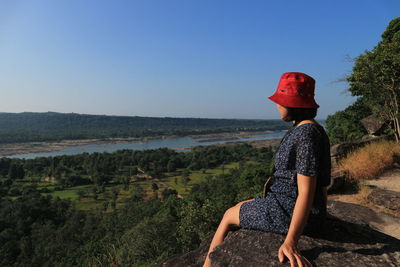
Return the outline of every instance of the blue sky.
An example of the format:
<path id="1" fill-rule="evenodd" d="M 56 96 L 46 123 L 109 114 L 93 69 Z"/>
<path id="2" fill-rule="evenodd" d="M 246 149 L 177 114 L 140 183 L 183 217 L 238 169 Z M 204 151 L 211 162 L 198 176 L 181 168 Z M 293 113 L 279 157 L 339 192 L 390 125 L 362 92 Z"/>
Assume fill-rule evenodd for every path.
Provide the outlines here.
<path id="1" fill-rule="evenodd" d="M 290 71 L 306 72 L 317 80 L 316 100 L 320 107 L 317 118 L 321 119 L 351 104 L 355 100 L 346 91 L 347 83 L 337 81 L 351 72 L 353 62 L 348 60 L 374 47 L 381 39 L 380 35 L 391 20 L 400 14 L 400 1 L 377 0 L 325 1 L 181 0 L 102 1 L 98 0 L 17 1 L 0 1 L 0 112 L 47 111 L 94 114 L 171 117 L 271 119 L 279 118 L 275 105 L 266 98 L 273 94 L 282 73 Z"/>

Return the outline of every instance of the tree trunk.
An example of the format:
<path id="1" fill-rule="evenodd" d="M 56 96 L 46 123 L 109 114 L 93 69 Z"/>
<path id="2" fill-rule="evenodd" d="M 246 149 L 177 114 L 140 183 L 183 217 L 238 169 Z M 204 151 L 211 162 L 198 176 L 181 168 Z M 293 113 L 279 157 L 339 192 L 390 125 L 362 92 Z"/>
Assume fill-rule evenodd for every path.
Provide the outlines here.
<path id="1" fill-rule="evenodd" d="M 397 144 L 399 141 L 399 127 L 398 120 L 395 114 L 391 111 L 388 112 L 391 123 L 392 121 L 393 127 L 392 125 L 394 132 L 394 133 L 396 140 Z"/>
<path id="2" fill-rule="evenodd" d="M 395 134 L 396 138 L 396 142 L 399 143 L 400 135 L 400 128 L 398 116 L 395 117 L 396 129 Z"/>
<path id="3" fill-rule="evenodd" d="M 390 110 L 393 112 L 389 112 L 392 114 L 390 114 L 393 122 L 394 130 L 396 141 L 398 143 L 399 143 L 400 137 L 400 133 L 399 114 L 399 108 L 397 96 L 396 91 L 395 81 L 392 77 L 392 84 L 389 86 L 387 86 L 391 94 L 391 101 Z"/>

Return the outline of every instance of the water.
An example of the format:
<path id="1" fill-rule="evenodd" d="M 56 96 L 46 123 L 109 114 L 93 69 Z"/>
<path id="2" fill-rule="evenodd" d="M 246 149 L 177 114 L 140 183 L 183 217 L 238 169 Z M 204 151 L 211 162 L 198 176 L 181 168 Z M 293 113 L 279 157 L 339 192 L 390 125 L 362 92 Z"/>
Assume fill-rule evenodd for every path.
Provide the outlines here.
<path id="1" fill-rule="evenodd" d="M 64 155 L 73 155 L 88 152 L 86 153 L 103 152 L 112 152 L 123 149 L 142 150 L 164 148 L 178 148 L 203 145 L 204 146 L 216 144 L 222 144 L 234 141 L 241 141 L 264 140 L 282 138 L 285 132 L 286 131 L 278 131 L 280 132 L 264 133 L 258 133 L 242 135 L 233 135 L 229 137 L 232 137 L 236 136 L 240 138 L 233 140 L 207 141 L 200 142 L 208 138 L 195 138 L 185 137 L 166 139 L 158 139 L 150 140 L 144 143 L 139 141 L 129 142 L 131 143 L 115 144 L 94 144 L 75 146 L 62 148 L 62 151 L 57 151 L 41 153 L 37 153 L 19 154 L 6 157 L 13 158 L 21 158 L 30 159 L 38 157 L 44 157 Z M 192 149 L 182 149 L 176 151 L 180 152 L 189 151 Z"/>

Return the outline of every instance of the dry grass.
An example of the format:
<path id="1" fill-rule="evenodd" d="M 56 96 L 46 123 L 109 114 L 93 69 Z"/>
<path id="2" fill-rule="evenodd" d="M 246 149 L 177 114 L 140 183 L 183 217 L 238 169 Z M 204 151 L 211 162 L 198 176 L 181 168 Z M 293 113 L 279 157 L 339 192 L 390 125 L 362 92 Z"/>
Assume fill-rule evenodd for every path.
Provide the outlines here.
<path id="1" fill-rule="evenodd" d="M 386 169 L 392 166 L 400 154 L 400 144 L 393 141 L 382 140 L 384 141 L 374 142 L 369 144 L 350 153 L 343 159 L 339 162 L 338 167 L 340 171 L 346 173 L 347 177 L 358 181 L 366 179 L 376 178 L 380 174 Z"/>
<path id="2" fill-rule="evenodd" d="M 367 186 L 363 185 L 361 185 L 358 192 L 355 196 L 355 199 L 360 203 L 368 204 L 368 202 L 369 202 L 367 198 L 369 194 L 373 191 L 373 189 Z"/>
<path id="3" fill-rule="evenodd" d="M 349 203 L 365 206 L 369 206 L 370 208 L 369 202 L 367 198 L 369 194 L 373 191 L 373 189 L 365 185 L 360 184 L 357 188 L 357 192 L 354 192 L 350 194 L 337 194 L 329 195 L 329 197 L 333 200 Z"/>

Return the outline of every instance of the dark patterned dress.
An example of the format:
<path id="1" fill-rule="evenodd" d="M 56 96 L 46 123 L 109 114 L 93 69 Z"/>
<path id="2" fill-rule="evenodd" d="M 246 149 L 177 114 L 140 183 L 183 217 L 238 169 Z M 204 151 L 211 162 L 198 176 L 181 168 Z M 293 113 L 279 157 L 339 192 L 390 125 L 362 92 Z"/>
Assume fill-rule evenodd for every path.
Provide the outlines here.
<path id="1" fill-rule="evenodd" d="M 252 201 L 246 202 L 242 204 L 239 213 L 240 227 L 247 229 L 253 229 L 284 234 L 287 234 L 296 200 L 298 195 L 297 180 L 297 173 L 309 176 L 313 176 L 317 175 L 317 185 L 313 203 L 307 223 L 304 229 L 303 233 L 308 234 L 318 231 L 325 219 L 326 211 L 326 205 L 322 191 L 322 187 L 330 184 L 331 161 L 330 160 L 330 146 L 329 139 L 324 129 L 321 125 L 313 123 L 306 123 L 299 126 L 293 127 L 286 133 L 275 155 L 275 164 L 274 180 L 265 197 L 257 197 Z"/>

